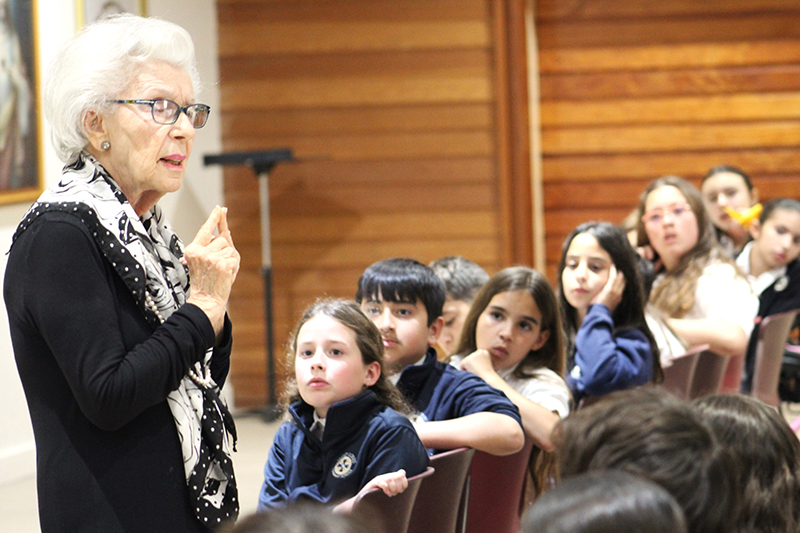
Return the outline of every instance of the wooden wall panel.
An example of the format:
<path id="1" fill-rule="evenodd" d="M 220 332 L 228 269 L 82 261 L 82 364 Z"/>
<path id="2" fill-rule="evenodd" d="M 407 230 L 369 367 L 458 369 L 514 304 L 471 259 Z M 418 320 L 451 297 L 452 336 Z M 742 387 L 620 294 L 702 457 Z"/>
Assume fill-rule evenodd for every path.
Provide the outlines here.
<path id="1" fill-rule="evenodd" d="M 291 147 L 300 162 L 279 164 L 270 175 L 275 336 L 276 354 L 283 354 L 288 335 L 303 308 L 320 296 L 354 297 L 358 277 L 371 262 L 395 256 L 411 256 L 425 262 L 447 255 L 462 254 L 494 272 L 513 256 L 512 241 L 501 228 L 525 217 L 503 211 L 504 192 L 516 189 L 500 184 L 513 171 L 527 178 L 513 163 L 518 148 L 510 147 L 513 126 L 527 118 L 516 110 L 527 103 L 513 98 L 507 59 L 515 38 L 509 36 L 507 3 L 488 0 L 354 0 L 339 2 L 315 0 L 218 0 L 221 112 L 224 150 L 229 151 Z M 250 169 L 232 167 L 225 169 L 225 192 L 232 232 L 242 255 L 242 269 L 229 305 L 236 332 L 231 375 L 239 407 L 261 405 L 266 400 L 263 296 L 257 180 Z M 277 368 L 285 373 L 281 356 Z"/>
<path id="2" fill-rule="evenodd" d="M 797 178 L 800 173 L 798 120 L 800 97 L 800 0 L 730 0 L 723 2 L 624 0 L 538 0 L 537 5 L 537 28 L 540 55 L 542 138 L 547 261 L 549 274 L 553 275 L 564 237 L 580 222 L 598 219 L 619 222 L 634 207 L 647 183 L 664 173 L 682 175 L 697 184 L 708 168 L 721 164 L 737 165 L 750 174 L 764 199 L 800 195 Z"/>

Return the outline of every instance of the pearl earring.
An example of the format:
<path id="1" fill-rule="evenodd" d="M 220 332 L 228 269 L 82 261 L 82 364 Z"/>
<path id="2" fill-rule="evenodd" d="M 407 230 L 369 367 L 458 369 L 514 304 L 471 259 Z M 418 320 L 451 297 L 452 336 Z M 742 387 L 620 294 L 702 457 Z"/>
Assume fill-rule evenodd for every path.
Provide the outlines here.
<path id="1" fill-rule="evenodd" d="M 106 151 L 109 150 L 111 145 L 110 144 L 108 141 L 103 141 L 100 146 L 102 150 Z"/>

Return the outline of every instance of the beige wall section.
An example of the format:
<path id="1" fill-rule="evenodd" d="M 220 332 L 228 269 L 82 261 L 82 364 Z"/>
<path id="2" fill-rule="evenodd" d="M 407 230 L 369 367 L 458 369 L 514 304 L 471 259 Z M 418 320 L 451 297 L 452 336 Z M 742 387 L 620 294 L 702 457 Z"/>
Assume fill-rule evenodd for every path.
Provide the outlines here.
<path id="1" fill-rule="evenodd" d="M 218 1 L 221 90 L 224 147 L 227 151 L 292 147 L 300 163 L 279 165 L 270 175 L 273 243 L 275 338 L 276 352 L 282 357 L 288 334 L 305 306 L 320 296 L 354 297 L 358 276 L 371 262 L 395 256 L 409 256 L 426 263 L 445 255 L 462 254 L 494 272 L 501 264 L 497 187 L 498 165 L 493 2 L 486 0 L 352 0 L 345 2 Z M 262 282 L 260 276 L 260 238 L 256 178 L 247 167 L 225 170 L 225 198 L 229 206 L 233 234 L 244 258 L 230 308 L 237 332 L 232 373 L 239 405 L 260 405 L 266 397 Z"/>
<path id="2" fill-rule="evenodd" d="M 677 174 L 698 182 L 710 167 L 721 164 L 737 165 L 751 175 L 764 200 L 779 196 L 798 197 L 800 127 L 797 122 L 800 105 L 800 3 L 796 0 L 734 0 L 723 2 L 624 0 L 537 0 L 537 27 L 540 53 L 542 141 L 547 260 L 551 277 L 558 260 L 562 241 L 577 224 L 597 218 L 619 223 L 634 205 L 647 183 L 662 174 Z"/>

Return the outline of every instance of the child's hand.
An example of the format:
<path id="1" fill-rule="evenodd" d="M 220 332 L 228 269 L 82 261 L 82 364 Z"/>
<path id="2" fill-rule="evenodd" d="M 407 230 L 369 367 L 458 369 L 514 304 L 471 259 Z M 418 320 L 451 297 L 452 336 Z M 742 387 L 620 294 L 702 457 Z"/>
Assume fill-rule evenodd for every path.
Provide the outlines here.
<path id="1" fill-rule="evenodd" d="M 459 369 L 468 371 L 480 377 L 484 378 L 491 373 L 495 372 L 491 359 L 491 356 L 487 350 L 480 350 L 480 348 L 462 360 L 459 365 Z"/>
<path id="2" fill-rule="evenodd" d="M 626 282 L 624 275 L 618 271 L 614 265 L 611 265 L 609 272 L 609 277 L 604 287 L 595 297 L 591 303 L 593 304 L 597 303 L 604 304 L 612 313 L 621 301 Z"/>
<path id="3" fill-rule="evenodd" d="M 377 476 L 368 482 L 356 495 L 333 507 L 332 512 L 339 514 L 351 514 L 355 500 L 363 494 L 373 489 L 378 488 L 382 490 L 385 494 L 391 497 L 401 493 L 407 488 L 408 484 L 405 470 L 402 469 L 395 472 L 388 473 Z"/>
<path id="4" fill-rule="evenodd" d="M 402 469 L 395 472 L 388 473 L 377 476 L 367 483 L 358 493 L 361 494 L 373 489 L 378 488 L 382 490 L 386 495 L 391 497 L 401 493 L 408 487 L 408 482 L 405 470 Z"/>

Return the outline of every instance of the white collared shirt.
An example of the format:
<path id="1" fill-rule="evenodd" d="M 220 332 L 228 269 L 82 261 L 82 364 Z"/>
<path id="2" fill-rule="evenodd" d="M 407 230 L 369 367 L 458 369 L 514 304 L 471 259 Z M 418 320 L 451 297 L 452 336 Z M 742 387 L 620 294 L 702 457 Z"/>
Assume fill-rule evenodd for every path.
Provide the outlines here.
<path id="1" fill-rule="evenodd" d="M 750 241 L 745 247 L 736 260 L 736 264 L 748 275 L 748 278 L 755 292 L 760 295 L 765 290 L 773 284 L 779 279 L 785 275 L 787 268 L 786 266 L 777 267 L 763 273 L 757 277 L 750 274 L 750 255 L 754 242 Z"/>

